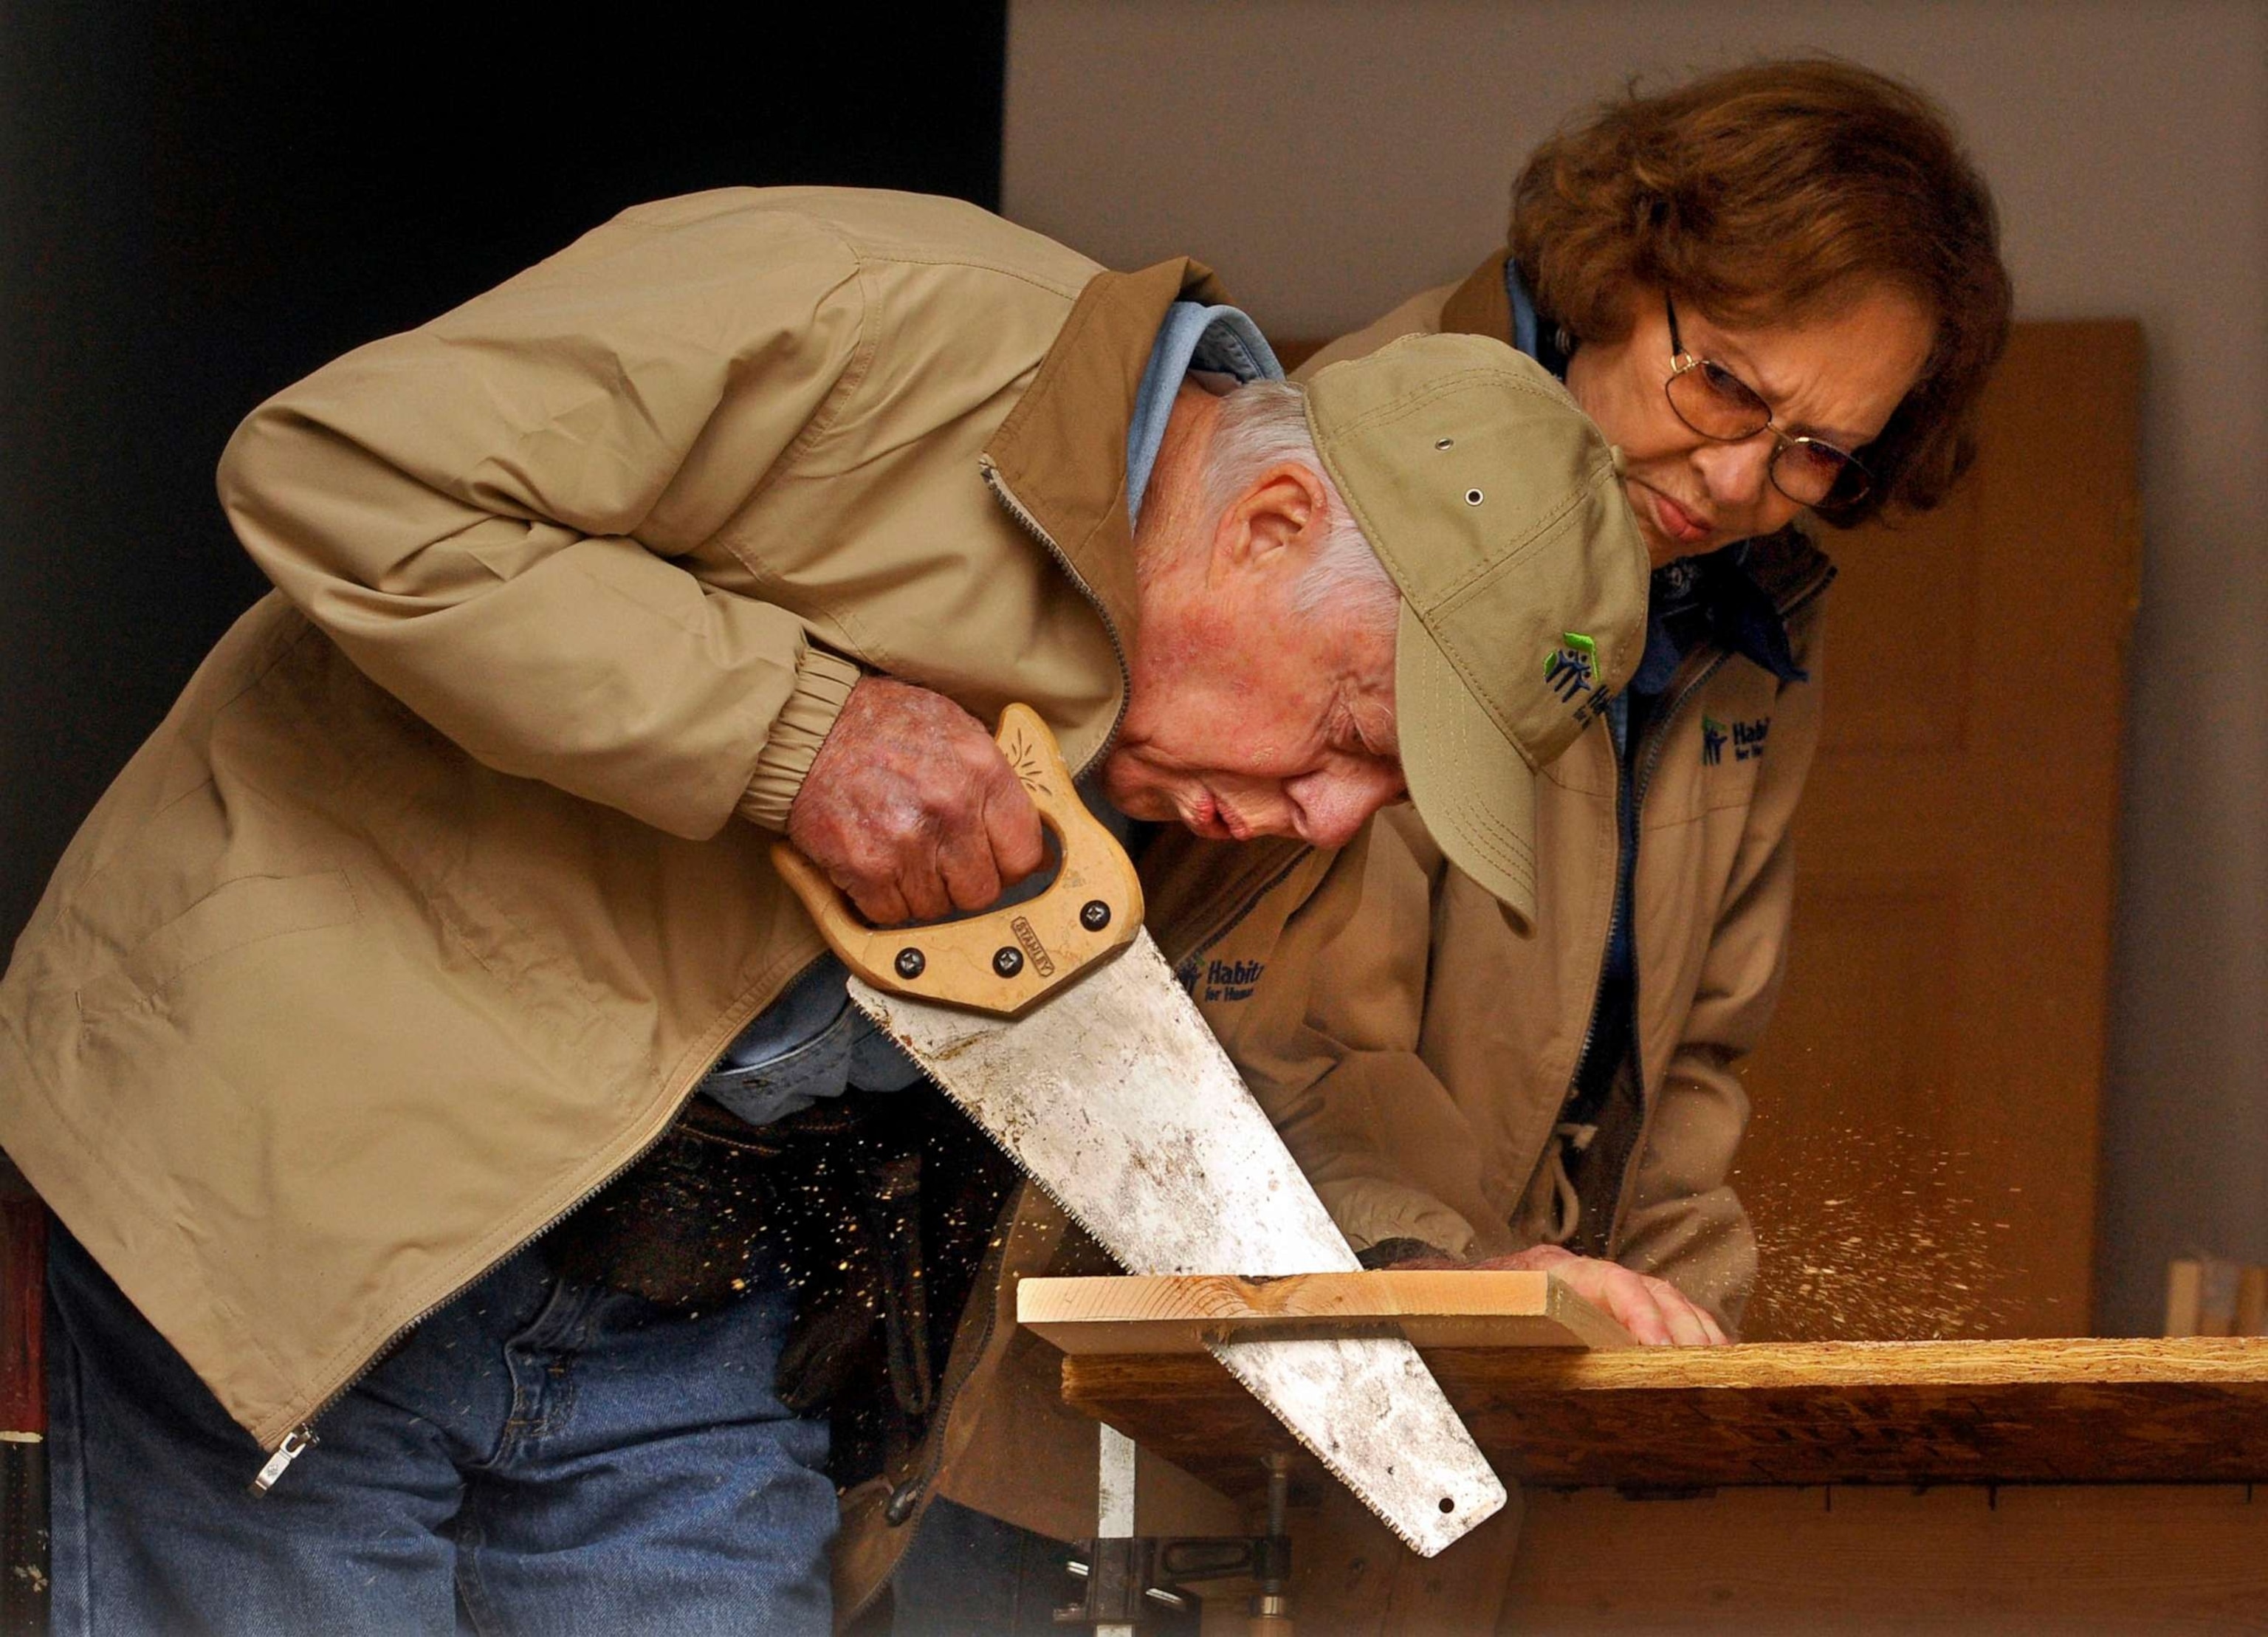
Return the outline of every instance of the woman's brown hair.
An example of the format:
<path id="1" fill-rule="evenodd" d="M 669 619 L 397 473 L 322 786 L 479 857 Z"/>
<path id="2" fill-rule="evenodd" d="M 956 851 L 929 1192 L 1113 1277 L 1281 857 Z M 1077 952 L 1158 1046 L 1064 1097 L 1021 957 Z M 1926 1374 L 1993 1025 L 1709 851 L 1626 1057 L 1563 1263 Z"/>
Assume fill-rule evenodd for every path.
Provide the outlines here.
<path id="1" fill-rule="evenodd" d="M 1631 92 L 1538 148 L 1513 187 L 1510 252 L 1542 314 L 1580 340 L 1611 343 L 1629 333 L 1631 290 L 1659 287 L 1724 323 L 1784 321 L 1832 309 L 1857 281 L 1884 280 L 1918 298 L 1934 318 L 1935 340 L 1921 379 L 1861 456 L 1876 482 L 1858 506 L 1822 516 L 1840 527 L 1859 522 L 1888 505 L 1919 512 L 1937 505 L 1974 456 L 1974 412 L 1984 384 L 2007 339 L 2012 299 L 1992 195 L 1939 109 L 1919 92 L 1883 75 L 1830 58 L 1766 62 L 1708 76 L 1657 96 Z"/>

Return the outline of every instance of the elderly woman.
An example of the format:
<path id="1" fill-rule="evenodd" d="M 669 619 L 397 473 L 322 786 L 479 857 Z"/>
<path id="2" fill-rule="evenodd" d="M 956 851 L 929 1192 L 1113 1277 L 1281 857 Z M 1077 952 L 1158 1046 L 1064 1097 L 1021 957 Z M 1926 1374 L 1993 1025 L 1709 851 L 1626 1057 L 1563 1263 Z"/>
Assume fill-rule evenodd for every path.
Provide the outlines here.
<path id="1" fill-rule="evenodd" d="M 1403 809 L 1375 829 L 1358 915 L 1316 972 L 1307 1018 L 1334 1060 L 1322 1079 L 1260 1088 L 1335 1215 L 1369 1264 L 1550 1267 L 1652 1342 L 1719 1342 L 1735 1328 L 1756 1273 L 1753 1235 L 1727 1178 L 1749 1110 L 1734 1066 L 1759 1043 L 1782 970 L 1793 883 L 1787 830 L 1818 735 L 1821 599 L 1835 571 L 1807 533 L 1937 505 L 1970 461 L 1974 408 L 2007 329 L 2011 297 L 1988 188 L 1934 107 L 1898 82 L 1837 61 L 1766 62 L 1611 104 L 1538 149 L 1515 183 L 1508 244 L 1460 284 L 1426 291 L 1310 360 L 1309 371 L 1415 331 L 1495 334 L 1551 368 L 1625 457 L 1624 484 L 1653 560 L 1647 653 L 1632 686 L 1539 783 L 1536 934 L 1523 940 Z"/>

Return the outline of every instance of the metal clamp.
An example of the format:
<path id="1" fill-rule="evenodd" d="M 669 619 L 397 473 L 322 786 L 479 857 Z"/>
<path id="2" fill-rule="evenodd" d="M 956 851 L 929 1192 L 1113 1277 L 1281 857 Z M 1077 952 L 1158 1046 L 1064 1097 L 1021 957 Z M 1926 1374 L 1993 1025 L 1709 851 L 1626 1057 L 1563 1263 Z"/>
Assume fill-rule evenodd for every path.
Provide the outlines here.
<path id="1" fill-rule="evenodd" d="M 1138 1625 L 1159 1618 L 1161 1610 L 1194 1610 L 1201 1601 L 1188 1587 L 1197 1582 L 1249 1576 L 1267 1587 L 1286 1585 L 1290 1576 L 1290 1539 L 1281 1534 L 1248 1537 L 1105 1537 L 1079 1541 L 1070 1571 L 1084 1579 L 1082 1601 L 1054 1611 L 1054 1621 L 1067 1626 Z"/>
<path id="2" fill-rule="evenodd" d="M 1082 1602 L 1053 1611 L 1057 1625 L 1125 1629 L 1158 1618 L 1160 1610 L 1195 1611 L 1202 1601 L 1186 1588 L 1193 1582 L 1248 1576 L 1259 1586 L 1249 1604 L 1250 1632 L 1286 1637 L 1290 1631 L 1291 1544 L 1286 1526 L 1291 1457 L 1281 1451 L 1268 1455 L 1267 1534 L 1244 1537 L 1189 1537 L 1102 1536 L 1078 1543 L 1084 1560 L 1075 1559 L 1068 1567 L 1085 1582 Z M 1103 1522 L 1120 1516 L 1130 1523 L 1131 1510 L 1115 1511 L 1110 1457 L 1116 1435 L 1106 1427 Z M 1130 1460 L 1123 1474 L 1130 1500 Z M 1130 1442 L 1121 1453 L 1130 1457 Z"/>

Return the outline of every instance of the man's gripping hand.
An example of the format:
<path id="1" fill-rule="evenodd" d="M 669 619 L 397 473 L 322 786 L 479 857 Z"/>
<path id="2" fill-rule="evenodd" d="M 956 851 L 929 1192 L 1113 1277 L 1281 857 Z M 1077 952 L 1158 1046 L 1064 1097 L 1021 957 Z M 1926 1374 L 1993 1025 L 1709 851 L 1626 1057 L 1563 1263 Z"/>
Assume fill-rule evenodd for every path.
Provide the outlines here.
<path id="1" fill-rule="evenodd" d="M 814 758 L 788 814 L 786 837 L 844 891 L 870 923 L 884 925 L 983 909 L 997 900 L 1005 888 L 1040 867 L 1046 856 L 1038 811 L 983 725 L 956 704 L 929 689 L 879 676 L 865 676 L 856 683 Z"/>

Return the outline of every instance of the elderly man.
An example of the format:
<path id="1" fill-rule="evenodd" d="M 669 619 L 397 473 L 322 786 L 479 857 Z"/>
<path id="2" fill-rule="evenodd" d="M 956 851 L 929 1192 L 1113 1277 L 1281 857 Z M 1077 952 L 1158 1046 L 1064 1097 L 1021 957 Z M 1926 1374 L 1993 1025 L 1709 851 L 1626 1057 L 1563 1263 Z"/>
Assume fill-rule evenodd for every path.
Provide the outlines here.
<path id="1" fill-rule="evenodd" d="M 222 463 L 231 522 L 278 588 L 235 625 L 81 830 L 0 984 L 0 1139 L 61 1218 L 52 1260 L 55 1604 L 61 1631 L 823 1630 L 839 1480 L 857 1529 L 838 1551 L 844 1611 L 857 1607 L 949 1457 L 995 1327 L 981 1277 L 959 1336 L 935 1267 L 983 1254 L 998 1192 L 973 1184 L 983 1147 L 845 1004 L 841 975 L 767 859 L 782 830 L 880 921 L 980 908 L 1042 861 L 1038 823 L 984 726 L 1012 698 L 1036 706 L 1139 852 L 1168 953 L 1314 947 L 1321 859 L 1407 787 L 1464 866 L 1527 906 L 1533 768 L 1565 745 L 1637 661 L 1646 562 L 1603 443 L 1553 382 L 1494 341 L 1431 338 L 1289 387 L 1254 328 L 1186 261 L 1123 277 L 958 203 L 899 195 L 796 190 L 711 194 L 634 210 L 462 309 L 347 356 L 254 412 Z"/>

